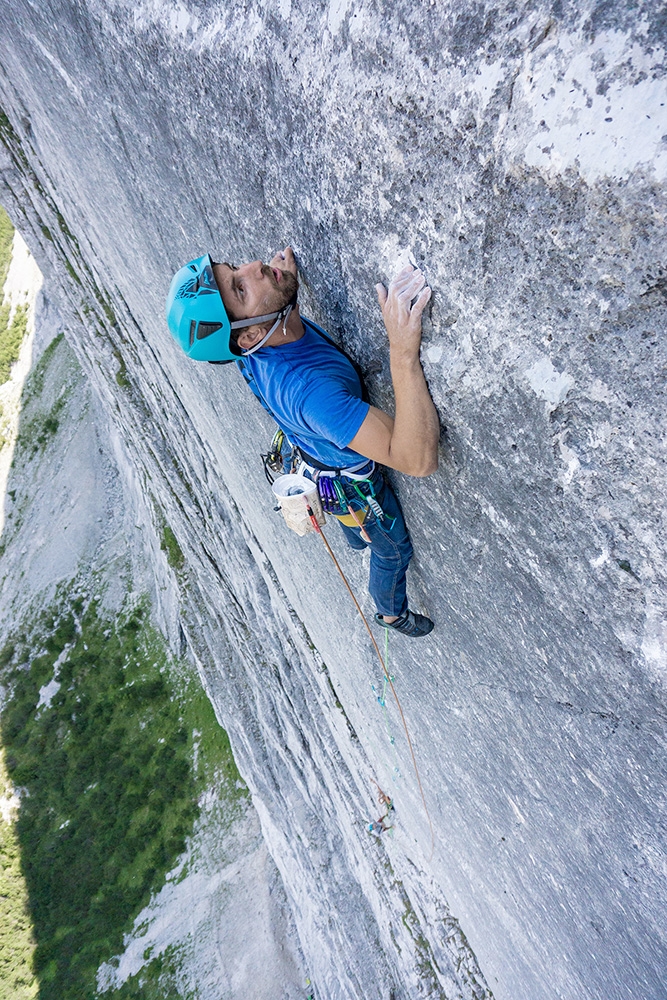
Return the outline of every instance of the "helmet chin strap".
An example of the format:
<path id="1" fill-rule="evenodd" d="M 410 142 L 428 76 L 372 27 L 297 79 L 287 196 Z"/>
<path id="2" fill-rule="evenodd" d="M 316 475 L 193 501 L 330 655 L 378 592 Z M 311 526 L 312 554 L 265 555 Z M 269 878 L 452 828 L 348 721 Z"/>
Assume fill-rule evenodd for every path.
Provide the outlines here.
<path id="1" fill-rule="evenodd" d="M 283 320 L 283 335 L 286 335 L 286 326 L 292 310 L 295 304 L 295 300 L 292 300 L 283 310 L 269 314 L 244 320 L 235 321 L 230 324 L 231 329 L 241 329 L 274 319 L 275 321 L 269 330 L 260 341 L 251 348 L 242 352 L 242 356 L 246 357 L 254 353 L 258 350 L 268 341 Z"/>

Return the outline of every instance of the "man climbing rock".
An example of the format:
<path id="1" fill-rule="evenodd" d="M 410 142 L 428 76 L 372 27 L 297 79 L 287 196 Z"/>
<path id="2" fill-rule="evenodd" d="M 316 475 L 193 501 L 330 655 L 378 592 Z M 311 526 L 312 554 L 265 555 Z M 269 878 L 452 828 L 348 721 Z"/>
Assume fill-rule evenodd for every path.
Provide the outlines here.
<path id="1" fill-rule="evenodd" d="M 280 426 L 298 459 L 297 471 L 317 481 L 321 496 L 338 519 L 352 549 L 371 549 L 369 589 L 377 607 L 376 623 L 411 637 L 425 636 L 434 628 L 432 620 L 409 609 L 406 593 L 406 572 L 413 550 L 398 501 L 378 466 L 386 466 L 408 475 L 423 477 L 436 471 L 439 433 L 438 417 L 425 381 L 419 358 L 423 311 L 432 294 L 420 270 L 407 266 L 390 282 L 388 290 L 380 283 L 376 288 L 389 343 L 396 412 L 394 418 L 369 403 L 355 365 L 316 324 L 300 315 L 297 303 L 298 273 L 292 250 L 288 246 L 267 265 L 258 260 L 239 267 L 212 261 L 209 254 L 188 263 L 173 278 L 167 302 L 167 318 L 172 335 L 191 358 L 214 363 L 237 362 L 252 391 Z"/>

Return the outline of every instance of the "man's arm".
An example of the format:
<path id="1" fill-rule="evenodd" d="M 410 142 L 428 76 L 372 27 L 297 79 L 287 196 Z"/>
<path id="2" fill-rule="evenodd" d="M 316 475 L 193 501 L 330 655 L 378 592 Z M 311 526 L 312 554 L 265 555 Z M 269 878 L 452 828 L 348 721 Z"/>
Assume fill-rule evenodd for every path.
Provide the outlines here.
<path id="1" fill-rule="evenodd" d="M 407 266 L 390 283 L 388 293 L 382 284 L 376 287 L 390 346 L 390 365 L 395 397 L 395 418 L 372 406 L 357 433 L 348 446 L 358 453 L 405 474 L 422 477 L 434 473 L 438 465 L 439 424 L 437 413 L 426 384 L 419 357 L 422 330 L 421 317 L 431 293 L 420 270 Z"/>

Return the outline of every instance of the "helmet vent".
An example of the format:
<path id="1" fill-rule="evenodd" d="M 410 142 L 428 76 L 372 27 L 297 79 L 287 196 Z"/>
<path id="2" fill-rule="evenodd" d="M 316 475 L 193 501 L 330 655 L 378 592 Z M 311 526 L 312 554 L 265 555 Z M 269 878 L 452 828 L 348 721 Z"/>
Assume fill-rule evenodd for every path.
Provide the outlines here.
<path id="1" fill-rule="evenodd" d="M 222 324 L 213 322 L 214 323 L 199 322 L 196 334 L 197 340 L 201 340 L 209 336 L 220 329 L 222 328 Z"/>

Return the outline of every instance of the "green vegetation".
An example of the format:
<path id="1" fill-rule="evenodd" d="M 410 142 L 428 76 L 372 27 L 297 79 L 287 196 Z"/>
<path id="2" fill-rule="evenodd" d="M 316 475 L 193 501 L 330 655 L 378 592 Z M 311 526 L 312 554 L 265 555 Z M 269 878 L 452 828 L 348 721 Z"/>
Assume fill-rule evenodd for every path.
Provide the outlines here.
<path id="1" fill-rule="evenodd" d="M 0 294 L 4 285 L 12 258 L 12 247 L 14 232 L 14 228 L 9 217 L 4 209 L 0 206 Z"/>
<path id="2" fill-rule="evenodd" d="M 179 981 L 180 959 L 177 948 L 167 948 L 164 953 L 159 955 L 142 968 L 138 974 L 129 978 L 120 988 L 107 991 L 101 995 L 104 1000 L 196 1000 L 197 995 L 183 986 Z"/>
<path id="3" fill-rule="evenodd" d="M 123 358 L 119 350 L 114 349 L 113 354 L 118 363 L 119 367 L 116 376 L 116 381 L 119 386 L 124 389 L 128 389 L 131 388 L 131 383 L 127 375 L 127 369 Z"/>
<path id="4" fill-rule="evenodd" d="M 10 377 L 12 365 L 16 362 L 27 330 L 28 310 L 26 305 L 16 307 L 10 323 L 10 305 L 2 303 L 2 292 L 11 262 L 14 228 L 5 210 L 0 206 L 0 384 L 5 383 Z"/>
<path id="5" fill-rule="evenodd" d="M 0 307 L 0 384 L 5 383 L 10 377 L 12 365 L 17 361 L 27 329 L 28 311 L 27 306 L 23 305 L 16 308 L 11 323 L 8 322 L 9 314 L 9 307 L 4 305 Z"/>
<path id="6" fill-rule="evenodd" d="M 14 787 L 25 789 L 16 828 L 27 888 L 35 942 L 34 969 L 39 982 L 39 1000 L 78 1000 L 95 996 L 97 967 L 123 950 L 123 936 L 181 854 L 198 813 L 198 796 L 215 781 L 222 784 L 231 823 L 247 793 L 240 782 L 225 732 L 219 726 L 207 697 L 195 679 L 171 660 L 160 637 L 149 624 L 145 606 L 135 606 L 113 620 L 101 612 L 97 603 L 74 591 L 43 616 L 29 635 L 18 635 L 0 652 L 0 680 L 9 693 L 1 718 L 8 773 Z M 121 989 L 104 995 L 119 1000 L 171 996 L 174 958 L 166 955 Z M 39 705 L 40 691 L 53 680 L 50 704 Z M 0 991 L 0 1000 L 18 995 Z"/>
<path id="7" fill-rule="evenodd" d="M 20 864 L 20 848 L 10 805 L 14 795 L 6 771 L 3 751 L 0 747 L 0 798 L 5 799 L 5 808 L 0 816 L 0 999 L 5 1000 L 30 1000 L 37 996 L 38 985 L 32 969 L 32 959 L 35 947 L 28 909 L 28 895 Z"/>
<path id="8" fill-rule="evenodd" d="M 76 284 L 81 285 L 81 280 L 77 272 L 72 264 L 65 256 L 64 261 L 65 267 L 68 273 L 71 278 Z"/>
<path id="9" fill-rule="evenodd" d="M 0 404 L 0 451 L 9 443 L 10 438 L 9 427 L 9 423 L 6 419 L 3 407 Z"/>
<path id="10" fill-rule="evenodd" d="M 22 397 L 22 406 L 25 407 L 28 402 L 34 398 L 41 396 L 44 386 L 46 373 L 57 349 L 63 340 L 64 335 L 61 331 L 49 344 L 44 351 L 36 364 L 31 371 L 24 386 Z"/>
<path id="11" fill-rule="evenodd" d="M 174 533 L 170 526 L 165 523 L 162 528 L 161 543 L 161 550 L 166 552 L 167 560 L 170 567 L 178 570 L 182 569 L 185 563 L 185 558 Z"/>
<path id="12" fill-rule="evenodd" d="M 50 439 L 55 435 L 58 429 L 60 415 L 66 401 L 66 393 L 62 394 L 56 401 L 48 414 L 38 414 L 30 419 L 26 419 L 21 423 L 17 440 L 17 456 L 27 450 L 31 457 L 45 448 Z"/>

